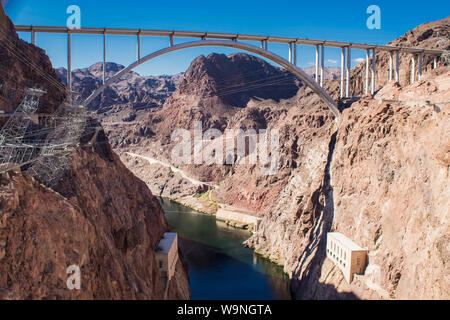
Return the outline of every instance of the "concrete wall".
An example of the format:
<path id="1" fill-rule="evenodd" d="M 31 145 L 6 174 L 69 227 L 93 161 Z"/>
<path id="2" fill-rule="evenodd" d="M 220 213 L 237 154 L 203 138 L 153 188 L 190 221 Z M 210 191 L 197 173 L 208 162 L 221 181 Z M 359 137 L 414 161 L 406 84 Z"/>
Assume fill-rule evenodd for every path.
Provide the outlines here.
<path id="1" fill-rule="evenodd" d="M 216 219 L 226 221 L 233 221 L 244 224 L 252 224 L 255 226 L 255 230 L 257 230 L 261 221 L 261 218 L 247 214 L 230 210 L 228 209 L 219 208 L 216 214 Z"/>

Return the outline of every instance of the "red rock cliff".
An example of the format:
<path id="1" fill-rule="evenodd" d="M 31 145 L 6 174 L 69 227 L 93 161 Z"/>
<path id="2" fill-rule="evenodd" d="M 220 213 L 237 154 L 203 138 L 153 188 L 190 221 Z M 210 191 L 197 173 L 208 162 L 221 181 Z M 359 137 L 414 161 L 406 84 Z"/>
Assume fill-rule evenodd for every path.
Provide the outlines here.
<path id="1" fill-rule="evenodd" d="M 163 233 L 168 229 L 161 207 L 143 182 L 136 178 L 120 161 L 112 151 L 102 132 L 94 147 L 84 149 L 80 148 L 75 151 L 70 168 L 54 191 L 41 185 L 31 178 L 18 173 L 2 178 L 0 190 L 0 271 L 0 285 L 4 298 L 37 299 L 162 299 L 164 295 L 164 286 L 155 262 L 154 250 Z M 177 267 L 177 290 L 172 290 L 172 298 L 189 298 L 189 286 L 181 261 Z M 81 290 L 69 291 L 66 286 L 66 267 L 77 264 L 81 270 Z"/>
<path id="2" fill-rule="evenodd" d="M 154 251 L 161 236 L 168 228 L 161 206 L 144 183 L 133 175 L 120 161 L 118 157 L 112 150 L 104 133 L 100 131 L 92 147 L 85 144 L 93 135 L 91 128 L 98 124 L 88 121 L 89 126 L 82 139 L 81 146 L 74 151 L 70 167 L 54 190 L 47 188 L 28 176 L 19 172 L 7 174 L 0 178 L 0 299 L 164 299 L 164 284 L 157 269 Z M 0 8 L 0 46 L 7 42 L 11 50 L 0 51 L 0 66 L 4 76 L 2 84 L 8 88 L 25 88 L 28 82 L 44 87 L 47 91 L 40 112 L 52 112 L 66 95 L 41 77 L 43 72 L 56 79 L 49 60 L 43 51 L 18 39 L 11 22 Z M 186 268 L 181 257 L 176 268 L 175 278 L 169 282 L 168 299 L 189 299 L 190 294 Z M 72 291 L 67 288 L 66 281 L 68 277 L 66 270 L 71 265 L 79 266 L 81 273 L 81 289 Z M 13 48 L 19 49 L 27 55 L 27 62 L 21 60 Z M 6 101 L 0 110 L 10 111 L 15 102 Z"/>

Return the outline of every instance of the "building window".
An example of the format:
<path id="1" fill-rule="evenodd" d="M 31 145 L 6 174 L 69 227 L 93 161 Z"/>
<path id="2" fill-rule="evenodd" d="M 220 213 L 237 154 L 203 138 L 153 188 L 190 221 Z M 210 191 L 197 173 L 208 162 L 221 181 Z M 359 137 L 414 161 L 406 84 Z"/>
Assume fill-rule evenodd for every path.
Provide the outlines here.
<path id="1" fill-rule="evenodd" d="M 159 261 L 159 268 L 162 268 L 163 266 L 163 262 L 161 261 Z"/>
<path id="2" fill-rule="evenodd" d="M 359 267 L 360 263 L 360 258 L 357 258 L 357 264 Z"/>

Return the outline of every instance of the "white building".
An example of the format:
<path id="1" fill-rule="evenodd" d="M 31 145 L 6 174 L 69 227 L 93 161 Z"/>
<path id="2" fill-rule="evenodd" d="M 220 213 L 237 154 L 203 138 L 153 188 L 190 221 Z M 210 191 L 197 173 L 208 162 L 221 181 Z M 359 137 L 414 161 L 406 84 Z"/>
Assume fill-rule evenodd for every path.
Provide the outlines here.
<path id="1" fill-rule="evenodd" d="M 163 237 L 158 244 L 155 251 L 156 260 L 158 265 L 159 272 L 161 277 L 169 280 L 174 276 L 176 264 L 178 260 L 178 240 L 177 233 L 172 232 L 168 232 L 164 233 Z"/>
<path id="2" fill-rule="evenodd" d="M 331 232 L 327 234 L 327 244 L 326 251 L 327 257 L 333 261 L 335 265 L 339 267 L 348 283 L 352 282 L 354 274 L 363 274 L 365 270 L 367 261 L 367 254 L 368 250 L 362 248 L 341 233 L 335 232 Z"/>

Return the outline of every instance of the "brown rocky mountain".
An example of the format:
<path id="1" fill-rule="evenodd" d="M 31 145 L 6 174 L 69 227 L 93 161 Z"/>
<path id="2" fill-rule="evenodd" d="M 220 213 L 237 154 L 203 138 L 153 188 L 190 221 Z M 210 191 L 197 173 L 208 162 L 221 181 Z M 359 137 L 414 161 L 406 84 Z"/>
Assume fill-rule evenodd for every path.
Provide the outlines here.
<path id="1" fill-rule="evenodd" d="M 202 98 L 207 99 L 211 97 L 218 97 L 223 104 L 236 107 L 245 107 L 252 98 L 280 100 L 290 98 L 296 94 L 298 88 L 291 74 L 281 69 L 279 69 L 256 57 L 243 53 L 239 53 L 228 56 L 221 54 L 212 54 L 207 57 L 201 56 L 194 60 L 180 83 L 177 93 L 179 95 L 195 95 Z"/>
<path id="2" fill-rule="evenodd" d="M 270 176 L 261 175 L 259 165 L 240 165 L 226 166 L 188 165 L 177 168 L 194 178 L 215 183 L 217 187 L 203 205 L 204 211 L 214 212 L 218 204 L 250 209 L 262 218 L 261 227 L 247 243 L 263 255 L 281 264 L 291 277 L 295 297 L 301 299 L 356 299 L 422 298 L 445 299 L 450 298 L 448 274 L 449 250 L 447 246 L 450 222 L 448 216 L 450 186 L 448 174 L 449 156 L 449 107 L 444 102 L 450 100 L 448 82 L 450 77 L 447 56 L 443 57 L 438 69 L 430 70 L 431 59 L 425 60 L 426 72 L 422 80 L 409 85 L 406 65 L 411 57 L 401 55 L 402 71 L 399 84 L 386 84 L 388 59 L 386 54 L 378 53 L 377 94 L 374 98 L 367 96 L 347 107 L 337 122 L 309 88 L 298 85 L 296 96 L 281 96 L 268 85 L 265 94 L 243 96 L 239 91 L 231 91 L 238 96 L 223 98 L 217 88 L 221 79 L 217 70 L 231 68 L 225 58 L 199 57 L 191 66 L 177 90 L 160 111 L 150 114 L 145 122 L 138 121 L 125 125 L 115 123 L 106 127 L 114 147 L 128 166 L 156 192 L 197 206 L 193 194 L 202 189 L 172 169 L 126 155 L 130 152 L 170 163 L 170 134 L 174 128 L 192 129 L 194 120 L 202 120 L 205 129 L 213 127 L 223 131 L 227 128 L 280 129 L 280 163 L 278 172 Z M 369 250 L 369 262 L 364 275 L 347 284 L 342 274 L 325 255 L 326 233 L 337 230 Z M 422 25 L 391 43 L 398 45 L 449 49 L 449 18 Z M 352 69 L 352 93 L 361 95 L 364 76 L 364 63 Z M 326 90 L 336 98 L 339 94 L 339 80 L 325 82 Z M 251 81 L 244 83 L 238 75 L 237 82 L 251 92 Z M 208 66 L 209 61 L 213 61 L 218 65 Z M 384 100 L 399 100 L 393 104 Z"/>
<path id="3" fill-rule="evenodd" d="M 154 252 L 162 235 L 168 228 L 161 206 L 145 184 L 130 172 L 121 162 L 118 156 L 113 152 L 103 131 L 98 132 L 95 140 L 91 141 L 98 123 L 90 119 L 78 147 L 74 150 L 69 168 L 56 187 L 50 189 L 27 175 L 18 171 L 6 173 L 0 177 L 0 299 L 164 299 L 164 281 L 160 276 Z M 7 50 L 0 50 L 0 61 L 2 74 L 8 76 L 2 79 L 4 88 L 25 88 L 30 84 L 40 86 L 47 90 L 38 112 L 51 113 L 66 97 L 57 84 L 61 84 L 43 50 L 19 40 L 12 24 L 0 5 L 0 47 L 6 46 Z M 168 283 L 168 299 L 189 299 L 190 293 L 186 267 L 181 256 L 176 268 L 176 275 Z M 68 276 L 65 270 L 72 265 L 79 265 L 81 273 L 81 290 L 69 290 L 66 283 Z M 2 104 L 0 110 L 10 111 L 18 104 L 8 101 Z"/>
<path id="4" fill-rule="evenodd" d="M 287 110 L 293 107 L 291 100 L 295 98 L 301 84 L 289 73 L 273 66 L 258 58 L 241 53 L 228 56 L 216 54 L 212 54 L 207 57 L 201 56 L 193 61 L 180 83 L 174 94 L 167 100 L 162 109 L 148 114 L 145 121 L 137 120 L 133 122 L 121 124 L 115 122 L 111 125 L 105 124 L 114 148 L 122 155 L 134 148 L 144 148 L 148 155 L 166 161 L 170 158 L 171 150 L 173 146 L 171 139 L 172 132 L 177 129 L 193 129 L 194 121 L 202 121 L 205 129 L 216 128 L 223 131 L 228 128 L 249 128 L 262 129 L 267 128 L 267 117 L 276 118 L 284 111 L 271 107 L 281 104 L 285 104 Z M 198 179 L 205 181 L 220 181 L 229 173 L 230 166 L 187 165 L 182 168 Z M 179 188 L 163 188 L 159 187 L 153 191 L 164 189 L 170 194 L 163 195 L 169 195 Z M 178 177 L 174 176 L 170 185 L 176 185 Z M 153 175 L 164 177 L 157 169 Z M 190 191 L 200 190 L 196 187 Z M 165 178 L 161 183 L 167 183 Z M 141 175 L 142 179 L 148 180 Z"/>

